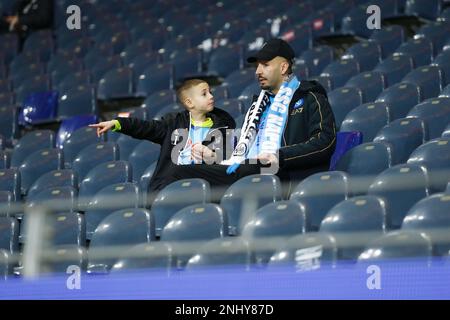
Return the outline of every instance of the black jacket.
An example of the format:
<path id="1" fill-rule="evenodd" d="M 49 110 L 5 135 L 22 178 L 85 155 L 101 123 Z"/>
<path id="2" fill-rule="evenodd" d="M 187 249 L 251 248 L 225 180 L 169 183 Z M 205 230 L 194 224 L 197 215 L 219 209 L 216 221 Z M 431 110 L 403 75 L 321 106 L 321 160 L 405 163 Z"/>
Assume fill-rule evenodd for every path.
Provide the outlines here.
<path id="1" fill-rule="evenodd" d="M 310 81 L 302 80 L 300 86 L 294 94 L 289 106 L 289 114 L 284 132 L 283 131 L 282 145 L 279 151 L 280 166 L 282 170 L 292 171 L 297 170 L 302 170 L 314 168 L 328 168 L 336 143 L 336 129 L 334 115 L 328 101 L 325 89 L 317 81 Z M 254 96 L 254 100 L 258 97 Z"/>
<path id="2" fill-rule="evenodd" d="M 32 0 L 21 0 L 16 3 L 14 10 L 19 16 L 19 23 L 21 30 L 27 32 L 39 29 L 48 28 L 52 28 L 53 18 L 53 0 L 37 0 L 32 4 Z M 29 9 L 25 14 L 24 9 L 30 4 L 31 4 Z"/>
<path id="3" fill-rule="evenodd" d="M 115 118 L 120 122 L 121 128 L 120 132 L 137 139 L 145 139 L 161 145 L 160 155 L 153 175 L 150 184 L 152 190 L 158 189 L 159 184 L 170 171 L 176 163 L 178 152 L 184 148 L 187 140 L 187 135 L 190 123 L 189 112 L 185 111 L 177 113 L 170 113 L 162 117 L 161 120 L 154 120 L 146 121 L 135 118 Z M 211 112 L 207 116 L 212 118 L 213 124 L 211 129 L 203 143 L 213 150 L 219 155 L 223 155 L 218 161 L 225 159 L 226 150 L 232 148 L 233 141 L 231 129 L 235 129 L 235 121 L 228 113 L 220 109 L 216 108 Z M 172 160 L 172 150 L 173 152 L 175 164 Z"/>

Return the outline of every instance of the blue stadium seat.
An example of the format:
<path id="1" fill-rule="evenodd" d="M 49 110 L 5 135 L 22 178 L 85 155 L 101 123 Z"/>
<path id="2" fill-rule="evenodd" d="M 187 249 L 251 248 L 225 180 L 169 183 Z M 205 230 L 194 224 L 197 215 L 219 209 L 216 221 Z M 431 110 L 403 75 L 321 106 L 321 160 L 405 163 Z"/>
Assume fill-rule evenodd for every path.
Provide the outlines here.
<path id="1" fill-rule="evenodd" d="M 90 69 L 93 83 L 97 83 L 104 77 L 106 73 L 110 71 L 121 67 L 121 61 L 119 56 L 112 56 L 108 57 L 104 57 L 99 61 Z"/>
<path id="2" fill-rule="evenodd" d="M 35 181 L 29 189 L 27 196 L 29 199 L 43 191 L 50 188 L 65 187 L 71 187 L 77 190 L 78 184 L 77 177 L 73 170 L 67 169 L 63 169 L 59 170 L 54 170 L 44 174 Z"/>
<path id="3" fill-rule="evenodd" d="M 446 50 L 436 56 L 431 65 L 434 66 L 440 67 L 443 73 L 442 77 L 443 81 L 443 86 L 447 85 L 447 87 L 450 83 L 450 50 Z"/>
<path id="4" fill-rule="evenodd" d="M 150 66 L 161 63 L 162 62 L 162 58 L 160 54 L 159 53 L 150 51 L 143 54 L 141 54 L 133 58 L 132 61 L 128 62 L 127 65 L 132 69 L 134 78 L 133 82 L 136 88 L 139 78 L 139 77 L 144 70 Z"/>
<path id="5" fill-rule="evenodd" d="M 96 130 L 90 127 L 83 127 L 76 130 L 64 141 L 63 146 L 64 158 L 65 164 L 65 168 L 71 168 L 73 160 L 75 159 L 79 152 L 87 146 L 91 144 L 95 144 L 103 141 L 104 135 L 97 137 Z"/>
<path id="6" fill-rule="evenodd" d="M 0 280 L 7 280 L 9 276 L 13 275 L 13 265 L 11 261 L 12 260 L 11 255 L 10 253 L 6 251 L 7 250 L 0 249 Z"/>
<path id="7" fill-rule="evenodd" d="M 64 92 L 61 92 L 58 107 L 58 118 L 63 119 L 79 115 L 92 114 L 97 114 L 98 112 L 96 98 L 96 91 L 94 87 L 81 85 Z"/>
<path id="8" fill-rule="evenodd" d="M 137 97 L 146 97 L 160 90 L 165 90 L 174 88 L 174 69 L 172 64 L 166 64 L 155 64 L 150 66 L 140 73 L 136 88 L 136 92 L 135 93 Z"/>
<path id="9" fill-rule="evenodd" d="M 96 257 L 96 254 L 101 253 L 105 246 L 134 245 L 146 243 L 155 240 L 154 225 L 154 221 L 152 213 L 144 209 L 125 209 L 113 212 L 101 221 L 100 225 L 96 229 L 93 235 L 90 243 L 89 256 L 88 273 L 105 273 L 109 271 L 117 259 L 107 259 Z"/>
<path id="10" fill-rule="evenodd" d="M 404 42 L 406 38 L 405 31 L 403 27 L 399 25 L 390 25 L 379 30 L 375 30 L 370 37 L 369 41 L 374 41 L 381 46 L 382 56 L 383 59 L 388 57 L 391 54 Z"/>
<path id="11" fill-rule="evenodd" d="M 140 207 L 150 207 L 151 203 L 151 199 L 148 199 L 150 182 L 156 168 L 157 162 L 158 161 L 155 161 L 147 167 L 146 168 L 143 172 L 139 179 L 137 177 L 139 185 Z"/>
<path id="12" fill-rule="evenodd" d="M 42 92 L 50 90 L 50 78 L 46 75 L 35 75 L 27 78 L 21 81 L 20 85 L 15 87 L 15 100 L 17 105 L 22 105 L 28 96 L 34 93 Z"/>
<path id="13" fill-rule="evenodd" d="M 162 117 L 167 114 L 172 113 L 177 113 L 181 112 L 185 110 L 185 108 L 181 106 L 181 105 L 177 103 L 173 103 L 164 107 L 155 114 L 154 114 L 152 118 L 155 120 L 161 120 Z"/>
<path id="14" fill-rule="evenodd" d="M 386 87 L 389 87 L 401 81 L 413 68 L 413 60 L 411 56 L 406 53 L 396 54 L 392 55 L 381 62 L 373 69 L 384 74 L 386 82 Z"/>
<path id="15" fill-rule="evenodd" d="M 20 172 L 18 169 L 12 168 L 10 169 L 6 169 L 0 170 L 0 190 L 3 191 L 7 191 L 11 192 L 13 197 L 13 201 L 19 201 L 21 198 L 21 177 Z"/>
<path id="16" fill-rule="evenodd" d="M 413 39 L 404 43 L 398 47 L 395 52 L 400 53 L 404 53 L 409 54 L 412 56 L 414 63 L 415 68 L 427 65 L 431 63 L 433 58 L 433 46 L 430 40 L 423 38 Z"/>
<path id="17" fill-rule="evenodd" d="M 342 59 L 354 59 L 359 62 L 360 67 L 361 71 L 369 71 L 373 69 L 381 60 L 381 48 L 379 44 L 374 41 L 365 41 L 356 44 L 347 49 L 347 50 L 342 57 Z"/>
<path id="18" fill-rule="evenodd" d="M 388 233 L 374 240 L 368 245 L 363 253 L 358 257 L 358 262 L 363 263 L 372 263 L 376 261 L 388 261 L 395 258 L 396 260 L 409 258 L 410 259 L 425 259 L 426 265 L 432 253 L 432 246 L 429 237 L 423 233 L 407 230 L 409 231 L 401 231 L 396 231 Z"/>
<path id="19" fill-rule="evenodd" d="M 420 95 L 420 91 L 418 86 L 410 83 L 398 83 L 386 89 L 377 97 L 376 102 L 382 102 L 386 103 L 390 110 L 391 114 L 391 121 L 402 118 L 406 117 L 406 116 L 412 107 L 421 102 Z"/>
<path id="20" fill-rule="evenodd" d="M 191 43 L 190 38 L 187 37 L 183 35 L 177 35 L 171 39 L 167 39 L 162 46 L 158 51 L 162 56 L 164 61 L 168 61 L 173 53 L 180 50 L 183 50 L 191 48 Z"/>
<path id="21" fill-rule="evenodd" d="M 336 87 L 334 86 L 330 76 L 326 75 L 319 75 L 321 76 L 313 77 L 310 79 L 316 81 L 323 86 L 327 93 L 331 91 Z"/>
<path id="22" fill-rule="evenodd" d="M 97 98 L 101 100 L 106 100 L 133 97 L 134 93 L 133 80 L 133 74 L 131 68 L 127 67 L 122 67 L 108 71 L 99 81 L 97 92 Z"/>
<path id="23" fill-rule="evenodd" d="M 300 272 L 310 271 L 319 269 L 324 266 L 335 267 L 338 255 L 336 240 L 332 235 L 324 233 L 307 233 L 289 238 L 285 245 L 280 248 L 271 258 L 268 265 L 269 269 L 276 268 L 288 268 L 293 271 Z"/>
<path id="24" fill-rule="evenodd" d="M 217 101 L 230 98 L 229 91 L 228 93 L 228 88 L 224 86 L 216 86 L 209 89 L 211 89 L 211 93 L 214 97 L 215 101 Z M 242 89 L 242 88 L 243 87 L 239 88 Z"/>
<path id="25" fill-rule="evenodd" d="M 187 271 L 200 271 L 214 267 L 223 269 L 227 267 L 240 270 L 248 270 L 251 260 L 250 250 L 248 241 L 247 241 L 240 237 L 233 238 L 220 238 L 211 240 L 207 242 L 199 248 L 195 255 L 190 258 L 185 269 Z"/>
<path id="26" fill-rule="evenodd" d="M 87 146 L 80 151 L 75 158 L 72 163 L 72 169 L 77 173 L 79 184 L 83 181 L 88 172 L 96 166 L 102 163 L 110 161 L 115 161 L 119 159 L 119 152 L 117 144 L 113 142 L 99 142 L 101 143 L 92 144 Z"/>
<path id="27" fill-rule="evenodd" d="M 361 144 L 363 139 L 362 133 L 358 131 L 351 131 L 349 132 L 341 131 L 336 133 L 336 145 L 335 150 L 331 158 L 329 169 L 330 171 L 334 171 L 336 169 L 336 165 L 339 161 L 342 156 L 349 150 L 354 147 Z"/>
<path id="28" fill-rule="evenodd" d="M 152 50 L 152 42 L 147 39 L 141 39 L 141 40 L 133 42 L 126 46 L 122 52 L 121 51 L 120 56 L 124 62 L 125 65 L 127 65 L 133 61 L 134 59 L 140 55 L 144 55 L 145 53 L 153 51 Z"/>
<path id="29" fill-rule="evenodd" d="M 328 46 L 322 45 L 323 46 L 318 46 L 314 48 L 304 51 L 296 63 L 306 65 L 308 68 L 310 76 L 318 76 L 322 72 L 325 67 L 333 61 L 334 55 L 333 48 Z"/>
<path id="30" fill-rule="evenodd" d="M 177 99 L 175 91 L 171 89 L 161 90 L 154 93 L 147 97 L 143 102 L 142 107 L 147 109 L 149 118 L 153 118 L 161 109 L 169 105 L 176 103 L 176 99 Z"/>
<path id="31" fill-rule="evenodd" d="M 342 87 L 334 90 L 328 93 L 328 99 L 331 107 L 333 111 L 337 128 L 339 129 L 342 123 L 346 116 L 349 112 L 363 103 L 362 93 L 360 89 L 352 87 Z"/>
<path id="32" fill-rule="evenodd" d="M 448 255 L 450 248 L 450 242 L 448 238 L 448 230 L 450 227 L 450 221 L 448 213 L 450 210 L 450 196 L 448 192 L 433 195 L 419 201 L 410 209 L 405 217 L 401 226 L 402 230 L 423 230 L 430 238 L 432 242 L 434 255 L 441 256 Z"/>
<path id="33" fill-rule="evenodd" d="M 18 240 L 19 236 L 19 225 L 18 221 L 14 218 L 0 217 L 0 248 L 12 254 L 19 252 L 19 244 Z"/>
<path id="34" fill-rule="evenodd" d="M 379 72 L 375 71 L 369 71 L 367 72 L 363 72 L 349 79 L 345 85 L 347 87 L 353 87 L 358 88 L 362 91 L 363 102 L 370 102 L 374 101 L 377 97 L 383 90 L 385 87 L 385 79 L 383 74 Z"/>
<path id="35" fill-rule="evenodd" d="M 10 80 L 5 77 L 3 79 L 1 76 L 1 70 L 0 73 L 0 93 L 6 93 L 11 92 L 12 88 L 12 84 Z M 1 64 L 0 67 L 1 69 Z"/>
<path id="36" fill-rule="evenodd" d="M 450 84 L 446 86 L 441 92 L 440 97 L 450 97 Z"/>
<path id="37" fill-rule="evenodd" d="M 11 92 L 0 92 L 0 105 L 4 105 L 2 106 L 9 105 L 13 105 L 15 100 L 15 94 Z"/>
<path id="38" fill-rule="evenodd" d="M 357 131 L 362 132 L 364 143 L 372 141 L 381 128 L 390 123 L 390 111 L 386 104 L 381 102 L 376 102 L 374 103 L 367 103 L 359 106 L 350 111 L 344 119 L 340 128 L 341 131 Z"/>
<path id="39" fill-rule="evenodd" d="M 237 70 L 228 75 L 224 80 L 221 86 L 225 86 L 227 88 L 230 98 L 237 98 L 240 94 L 242 92 L 242 88 L 244 88 L 256 81 L 256 78 L 254 70 L 246 68 L 248 69 Z M 216 100 L 217 102 L 217 97 Z"/>
<path id="40" fill-rule="evenodd" d="M 77 266 L 83 273 L 86 269 L 87 261 L 87 250 L 83 247 L 75 245 L 65 245 L 61 246 L 57 246 L 50 255 L 56 259 L 48 262 L 49 272 L 60 274 L 65 274 L 70 266 Z"/>
<path id="41" fill-rule="evenodd" d="M 434 21 L 421 27 L 416 33 L 415 37 L 421 37 L 426 38 L 432 41 L 433 45 L 433 51 L 435 56 L 442 50 L 445 44 L 448 34 L 450 30 L 448 22 L 440 21 Z"/>
<path id="42" fill-rule="evenodd" d="M 8 191 L 0 191 L 0 217 L 9 217 L 13 213 L 11 210 L 11 205 L 14 201 L 13 195 L 12 192 Z"/>
<path id="43" fill-rule="evenodd" d="M 440 137 L 445 128 L 450 122 L 450 98 L 440 97 L 436 98 L 433 98 L 426 100 L 412 108 L 406 117 L 416 117 L 422 119 L 425 123 L 425 127 L 427 130 L 427 135 L 429 139 L 432 139 Z"/>
<path id="44" fill-rule="evenodd" d="M 90 71 L 86 70 L 85 70 L 66 75 L 59 83 L 55 84 L 53 84 L 53 89 L 58 91 L 61 92 L 65 92 L 69 90 L 74 87 L 83 86 L 89 86 L 91 83 L 91 76 Z"/>
<path id="45" fill-rule="evenodd" d="M 200 179 L 184 179 L 172 183 L 167 186 L 158 193 L 152 204 L 147 203 L 147 205 L 151 205 L 151 209 L 155 219 L 156 235 L 160 236 L 163 229 L 176 212 L 190 205 L 198 204 L 202 203 L 203 204 L 210 202 L 211 194 L 209 183 L 207 181 Z"/>
<path id="46" fill-rule="evenodd" d="M 21 173 L 21 190 L 22 194 L 27 195 L 28 190 L 37 179 L 44 174 L 53 170 L 59 170 L 63 168 L 63 154 L 62 150 L 56 149 L 43 149 L 34 152 L 27 156 L 20 166 L 19 169 Z"/>
<path id="47" fill-rule="evenodd" d="M 53 148 L 55 147 L 55 135 L 53 131 L 49 130 L 35 130 L 23 136 L 14 147 L 11 159 L 11 167 L 19 167 L 26 158 L 27 157 L 34 152 L 39 150 Z"/>
<path id="48" fill-rule="evenodd" d="M 339 203 L 329 210 L 321 223 L 319 232 L 332 233 L 336 239 L 338 247 L 338 258 L 343 259 L 356 260 L 365 247 L 365 245 L 375 237 L 386 232 L 388 219 L 385 202 L 379 197 L 370 195 L 366 196 L 360 196 L 345 200 Z"/>
<path id="49" fill-rule="evenodd" d="M 330 35 L 334 33 L 334 29 L 335 24 L 334 13 L 328 10 L 320 10 L 316 11 L 305 20 L 311 24 L 313 36 L 314 39 L 324 36 Z"/>
<path id="50" fill-rule="evenodd" d="M 312 48 L 313 44 L 312 29 L 311 25 L 307 23 L 297 23 L 303 20 L 297 20 L 296 22 L 297 24 L 293 28 L 282 35 L 282 38 L 290 44 L 296 54 L 296 56 L 300 56 L 303 52 L 311 48 Z M 307 5 L 307 3 L 302 3 L 299 5 Z M 297 13 L 301 13 L 298 10 Z"/>
<path id="51" fill-rule="evenodd" d="M 350 60 L 348 59 L 344 60 L 335 61 L 331 63 L 322 71 L 321 75 L 331 78 L 332 86 L 336 88 L 346 85 L 345 84 L 348 80 L 359 73 L 359 63 L 355 60 Z"/>
<path id="52" fill-rule="evenodd" d="M 27 82 L 27 86 L 30 86 L 30 81 L 35 78 L 39 79 L 43 76 L 49 83 L 50 77 L 45 74 L 45 66 L 41 64 L 34 63 L 23 67 L 16 71 L 10 71 L 11 75 L 10 76 L 14 88 L 17 89 L 22 86 Z"/>
<path id="53" fill-rule="evenodd" d="M 280 179 L 276 176 L 268 175 L 251 175 L 240 179 L 231 185 L 226 191 L 221 199 L 220 204 L 228 215 L 229 227 L 229 235 L 239 235 L 241 232 L 241 227 L 244 226 L 254 212 L 259 208 L 269 203 L 281 200 L 282 194 Z"/>
<path id="54" fill-rule="evenodd" d="M 122 160 L 128 161 L 128 159 L 130 155 L 133 150 L 142 140 L 133 138 L 130 136 L 122 134 L 116 141 L 116 142 L 119 147 L 120 152 L 120 156 L 119 159 Z"/>
<path id="55" fill-rule="evenodd" d="M 226 99 L 228 100 L 215 101 L 215 106 L 225 111 L 230 114 L 233 118 L 236 118 L 244 114 L 244 107 L 242 101 L 243 100 L 235 99 Z"/>
<path id="56" fill-rule="evenodd" d="M 422 119 L 416 118 L 402 118 L 394 121 L 383 127 L 376 135 L 373 140 L 375 142 L 380 142 L 385 141 L 393 146 L 393 163 L 405 163 L 408 159 L 411 153 L 419 146 L 428 140 L 427 132 L 425 127 L 425 123 Z"/>
<path id="57" fill-rule="evenodd" d="M 18 122 L 18 112 L 16 107 L 12 106 L 8 107 L 4 106 L 5 107 L 0 107 L 0 133 L 6 140 L 6 144 L 12 146 L 13 142 L 19 137 L 20 132 Z"/>
<path id="58" fill-rule="evenodd" d="M 208 63 L 207 70 L 208 75 L 216 76 L 224 78 L 234 71 L 243 67 L 243 48 L 238 45 L 234 45 L 230 44 L 230 45 L 222 47 L 217 48 L 211 55 Z"/>
<path id="59" fill-rule="evenodd" d="M 374 177 L 394 164 L 392 157 L 392 149 L 389 144 L 381 142 L 374 142 L 370 143 L 364 143 L 349 150 L 338 162 L 336 168 L 337 170 L 344 171 L 351 175 L 351 190 L 352 194 L 358 195 L 366 193 Z M 372 164 L 369 166 L 366 164 L 368 163 Z"/>
<path id="60" fill-rule="evenodd" d="M 47 67 L 48 73 L 51 77 L 51 81 L 53 85 L 57 85 L 65 78 L 69 75 L 74 73 L 79 72 L 83 69 L 81 60 L 75 59 L 77 60 L 71 60 L 67 61 L 67 60 L 60 63 L 59 61 L 53 63 L 51 60 Z"/>
<path id="61" fill-rule="evenodd" d="M 118 210 L 130 208 L 138 208 L 138 188 L 136 184 L 127 182 L 112 184 L 100 189 L 91 199 L 85 213 L 87 238 L 91 239 L 93 234 L 97 227 L 104 218 L 112 212 Z"/>
<path id="62" fill-rule="evenodd" d="M 412 1 L 406 1 L 405 12 L 406 14 L 416 16 L 425 19 L 432 20 L 436 19 L 439 15 L 441 11 L 442 7 L 442 1 L 438 0 L 433 0 L 429 1 L 423 0 L 416 0 Z"/>
<path id="63" fill-rule="evenodd" d="M 366 11 L 368 6 L 360 5 L 348 11 L 346 15 L 342 19 L 342 32 L 345 34 L 353 35 L 353 36 L 366 38 L 370 37 L 373 31 L 367 27 L 367 15 Z M 383 13 L 383 11 L 380 12 Z"/>
<path id="64" fill-rule="evenodd" d="M 183 48 L 176 51 L 172 51 L 170 54 L 170 61 L 173 65 L 175 70 L 175 81 L 181 82 L 185 79 L 194 77 L 198 75 L 202 72 L 202 63 L 203 59 L 201 50 L 197 48 L 193 48 L 185 49 Z"/>
<path id="65" fill-rule="evenodd" d="M 239 99 L 243 101 L 245 111 L 247 111 L 250 107 L 252 102 L 253 96 L 259 94 L 259 93 L 261 89 L 258 83 L 256 81 L 251 84 L 244 88 L 244 89 L 240 94 L 238 98 Z"/>
<path id="66" fill-rule="evenodd" d="M 429 194 L 428 185 L 428 174 L 425 168 L 419 165 L 413 164 L 400 164 L 384 171 L 375 178 L 368 190 L 368 194 L 380 197 L 385 201 L 389 218 L 388 225 L 389 228 L 398 228 L 400 227 L 404 217 L 408 211 L 415 203 Z"/>
<path id="67" fill-rule="evenodd" d="M 423 165 L 428 171 L 430 179 L 430 192 L 433 193 L 442 191 L 446 188 L 447 184 L 450 180 L 450 138 L 439 138 L 430 141 L 420 146 L 412 152 L 407 162 L 409 164 L 416 164 Z"/>
<path id="68" fill-rule="evenodd" d="M 411 83 L 416 85 L 419 87 L 421 100 L 437 97 L 441 91 L 443 86 L 444 81 L 443 76 L 442 70 L 436 66 L 424 66 L 416 69 L 407 74 L 402 80 L 402 82 Z"/>
<path id="69" fill-rule="evenodd" d="M 442 134 L 442 137 L 450 137 L 450 124 L 448 125 L 447 125 Z"/>
<path id="70" fill-rule="evenodd" d="M 153 143 L 149 141 L 141 141 L 132 151 L 129 156 L 128 160 L 131 165 L 133 172 L 133 182 L 139 182 L 146 169 L 151 164 L 159 158 L 160 149 L 160 145 Z"/>

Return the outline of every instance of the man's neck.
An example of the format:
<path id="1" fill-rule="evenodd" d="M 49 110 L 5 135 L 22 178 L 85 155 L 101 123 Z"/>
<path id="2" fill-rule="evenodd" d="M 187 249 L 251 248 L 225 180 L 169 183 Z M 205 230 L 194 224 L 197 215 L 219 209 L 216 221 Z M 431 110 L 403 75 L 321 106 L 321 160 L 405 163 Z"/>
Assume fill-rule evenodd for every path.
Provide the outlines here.
<path id="1" fill-rule="evenodd" d="M 281 87 L 282 83 L 280 83 L 277 87 L 269 91 L 271 93 L 274 95 L 276 95 Z M 285 77 L 284 75 L 282 82 L 289 81 L 290 79 L 290 75 L 286 75 Z"/>

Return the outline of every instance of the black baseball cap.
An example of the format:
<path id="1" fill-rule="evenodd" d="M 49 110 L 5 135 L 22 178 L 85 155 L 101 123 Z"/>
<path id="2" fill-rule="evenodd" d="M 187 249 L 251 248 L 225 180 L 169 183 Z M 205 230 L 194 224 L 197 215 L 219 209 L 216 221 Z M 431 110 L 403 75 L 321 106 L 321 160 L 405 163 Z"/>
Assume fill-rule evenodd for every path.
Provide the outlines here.
<path id="1" fill-rule="evenodd" d="M 289 44 L 285 41 L 281 39 L 277 38 L 273 38 L 264 43 L 260 50 L 253 56 L 247 58 L 247 62 L 253 63 L 259 60 L 269 61 L 278 56 L 283 57 L 290 61 L 295 58 L 295 54 L 293 50 Z"/>

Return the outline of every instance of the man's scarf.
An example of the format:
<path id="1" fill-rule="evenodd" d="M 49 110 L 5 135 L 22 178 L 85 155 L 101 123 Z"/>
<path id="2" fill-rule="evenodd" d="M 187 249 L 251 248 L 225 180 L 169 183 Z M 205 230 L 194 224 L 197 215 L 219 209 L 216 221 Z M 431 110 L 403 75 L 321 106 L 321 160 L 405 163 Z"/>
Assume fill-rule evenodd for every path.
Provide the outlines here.
<path id="1" fill-rule="evenodd" d="M 262 115 L 267 106 L 270 102 L 269 95 L 265 90 L 261 90 L 258 99 L 252 105 L 246 114 L 238 143 L 230 159 L 223 161 L 222 164 L 229 165 L 227 172 L 229 174 L 235 172 L 241 162 L 245 161 L 254 142 L 259 142 L 258 149 L 258 154 L 265 153 L 269 153 L 276 154 L 281 145 L 282 134 L 284 130 L 288 116 L 289 106 L 291 100 L 295 92 L 300 85 L 300 81 L 294 75 L 288 80 L 283 83 L 269 108 L 266 120 L 261 128 L 257 129 Z"/>

